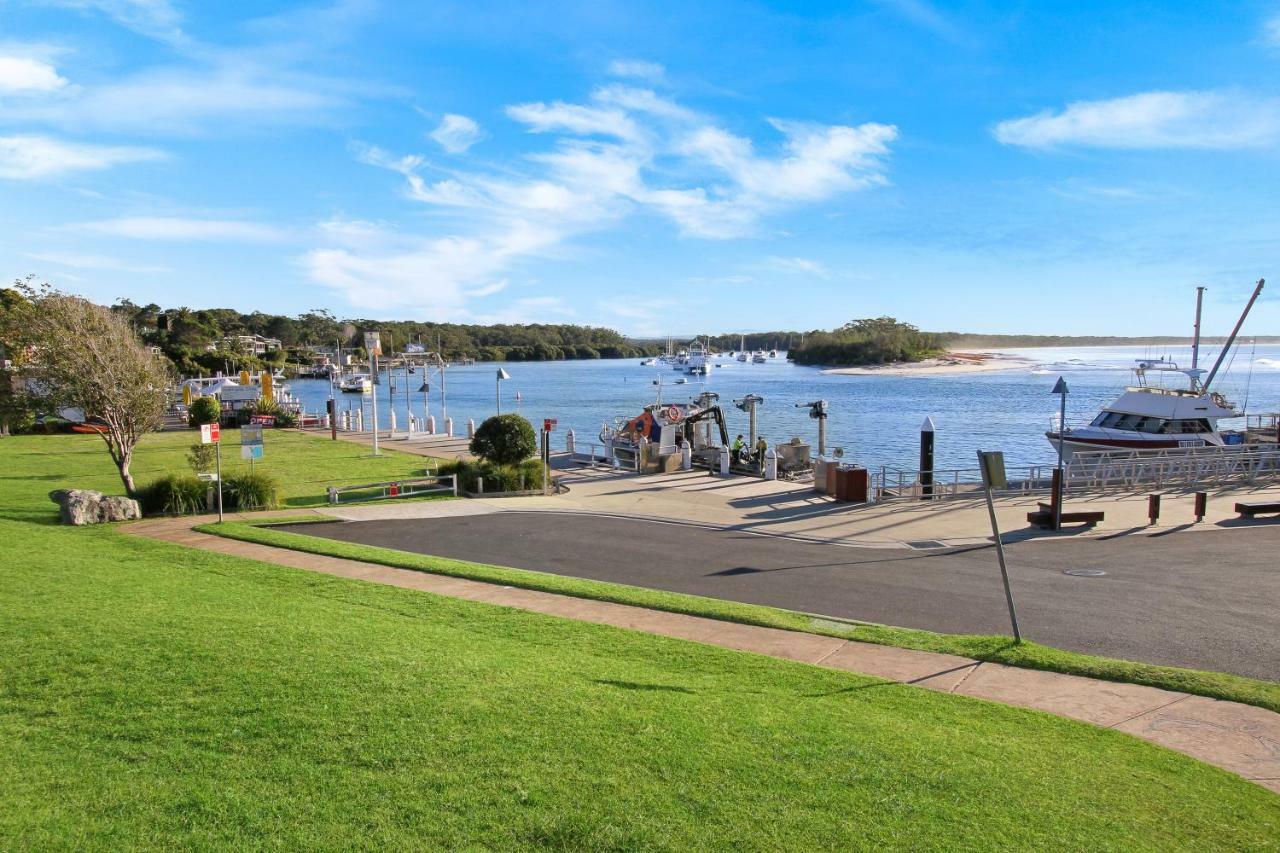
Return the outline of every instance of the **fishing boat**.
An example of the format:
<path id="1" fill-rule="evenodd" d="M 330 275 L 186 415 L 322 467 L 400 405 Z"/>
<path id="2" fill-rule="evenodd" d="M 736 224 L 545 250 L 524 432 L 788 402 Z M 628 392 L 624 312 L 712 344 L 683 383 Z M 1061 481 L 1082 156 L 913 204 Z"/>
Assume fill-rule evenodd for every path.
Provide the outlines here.
<path id="1" fill-rule="evenodd" d="M 757 351 L 752 356 L 752 363 L 757 364 L 762 364 L 767 363 L 767 357 L 763 351 Z"/>
<path id="2" fill-rule="evenodd" d="M 1237 431 L 1219 431 L 1219 420 L 1243 416 L 1222 394 L 1212 390 L 1212 385 L 1244 322 L 1263 288 L 1264 280 L 1259 280 L 1251 297 L 1208 375 L 1199 366 L 1201 308 L 1204 288 L 1197 288 L 1197 304 L 1190 369 L 1184 369 L 1166 358 L 1139 360 L 1134 368 L 1136 384 L 1127 388 L 1116 400 L 1104 408 L 1089 424 L 1077 427 L 1056 424 L 1045 435 L 1056 450 L 1061 442 L 1063 457 L 1068 459 L 1079 450 L 1155 450 L 1181 448 L 1225 447 L 1242 444 L 1245 436 Z M 1172 375 L 1184 376 L 1188 386 L 1181 388 L 1164 387 L 1158 380 Z"/>
<path id="3" fill-rule="evenodd" d="M 352 374 L 343 378 L 339 384 L 340 391 L 346 393 L 369 393 L 372 389 L 372 383 L 370 377 L 366 374 Z"/>
<path id="4" fill-rule="evenodd" d="M 658 358 L 650 358 L 640 361 L 641 366 L 649 367 L 654 366 L 658 364 Z"/>

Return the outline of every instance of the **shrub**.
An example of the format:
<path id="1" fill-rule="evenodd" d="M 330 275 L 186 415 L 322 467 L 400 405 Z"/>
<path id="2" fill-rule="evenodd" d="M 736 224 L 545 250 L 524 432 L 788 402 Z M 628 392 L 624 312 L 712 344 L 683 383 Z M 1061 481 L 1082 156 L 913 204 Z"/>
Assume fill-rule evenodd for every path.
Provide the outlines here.
<path id="1" fill-rule="evenodd" d="M 467 461 L 459 460 L 442 463 L 437 471 L 443 475 L 456 474 L 459 488 L 472 493 L 478 491 L 478 480 L 483 479 L 485 493 L 536 490 L 542 487 L 542 461 L 534 457 L 516 465 L 499 465 L 486 461 Z"/>
<path id="2" fill-rule="evenodd" d="M 196 443 L 191 445 L 186 457 L 188 463 L 195 474 L 205 473 L 214 467 L 216 450 L 213 444 Z"/>
<path id="3" fill-rule="evenodd" d="M 497 465 L 509 465 L 522 462 L 534 454 L 537 448 L 534 430 L 528 420 L 518 414 L 505 414 L 486 419 L 477 430 L 470 444 L 470 453 Z"/>
<path id="4" fill-rule="evenodd" d="M 292 412 L 282 407 L 277 401 L 259 398 L 255 403 L 252 409 L 252 415 L 268 415 L 275 418 L 275 426 L 285 428 L 296 426 L 297 418 Z"/>
<path id="5" fill-rule="evenodd" d="M 143 513 L 147 515 L 184 515 L 204 512 L 207 487 L 205 483 L 193 476 L 167 475 L 144 486 L 136 495 Z"/>
<path id="6" fill-rule="evenodd" d="M 224 509 L 247 511 L 277 508 L 280 504 L 280 487 L 275 479 L 265 473 L 247 473 L 225 478 L 223 485 L 223 493 Z"/>
<path id="7" fill-rule="evenodd" d="M 220 406 L 216 397 L 208 396 L 195 399 L 190 405 L 188 413 L 188 419 L 189 425 L 194 427 L 219 421 L 220 415 Z"/>

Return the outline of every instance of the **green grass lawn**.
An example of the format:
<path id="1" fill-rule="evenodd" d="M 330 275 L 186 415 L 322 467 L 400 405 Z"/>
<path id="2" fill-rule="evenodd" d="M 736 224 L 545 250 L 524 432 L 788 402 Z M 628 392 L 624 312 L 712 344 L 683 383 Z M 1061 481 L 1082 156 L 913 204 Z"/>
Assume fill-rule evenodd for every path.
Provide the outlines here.
<path id="1" fill-rule="evenodd" d="M 816 848 L 1274 849 L 1280 833 L 1280 798 L 1237 777 L 1131 737 L 1050 716 L 759 656 L 258 563 L 124 535 L 113 529 L 56 527 L 48 488 L 109 483 L 107 457 L 80 452 L 80 438 L 0 438 L 0 839 L 4 848 L 293 847 Z"/>

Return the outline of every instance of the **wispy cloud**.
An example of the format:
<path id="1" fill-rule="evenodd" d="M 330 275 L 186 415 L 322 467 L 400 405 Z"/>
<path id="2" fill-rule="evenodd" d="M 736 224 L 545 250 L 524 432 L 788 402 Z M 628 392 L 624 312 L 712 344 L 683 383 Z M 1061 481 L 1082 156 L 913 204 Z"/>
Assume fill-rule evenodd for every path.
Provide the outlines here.
<path id="1" fill-rule="evenodd" d="M 968 37 L 961 27 L 927 0 L 876 0 L 881 6 L 885 7 L 910 23 L 948 41 L 959 43 L 968 41 Z"/>
<path id="2" fill-rule="evenodd" d="M 807 274 L 823 278 L 829 278 L 830 272 L 826 266 L 817 261 L 801 257 L 788 257 L 772 256 L 766 260 L 769 267 L 782 271 Z"/>
<path id="3" fill-rule="evenodd" d="M 1264 42 L 1274 47 L 1280 48 L 1280 12 L 1264 22 L 1262 35 Z"/>
<path id="4" fill-rule="evenodd" d="M 68 81 L 58 74 L 54 66 L 46 61 L 29 56 L 0 55 L 0 95 L 21 95 L 46 94 L 55 92 L 67 86 Z"/>
<path id="5" fill-rule="evenodd" d="M 171 268 L 159 265 L 136 264 L 111 256 L 89 254 L 70 252 L 41 252 L 25 254 L 27 258 L 68 268 L 87 270 L 114 271 L 132 273 L 166 273 L 173 272 Z"/>
<path id="6" fill-rule="evenodd" d="M 438 126 L 430 133 L 430 137 L 436 141 L 446 152 L 453 154 L 463 153 L 483 138 L 483 132 L 477 122 L 465 115 L 453 114 L 446 114 Z"/>
<path id="7" fill-rule="evenodd" d="M 639 79 L 651 83 L 661 82 L 665 76 L 665 68 L 660 64 L 648 61 L 633 59 L 615 59 L 608 67 L 608 73 L 613 76 Z"/>
<path id="8" fill-rule="evenodd" d="M 182 41 L 184 37 L 181 28 L 182 16 L 169 0 L 45 0 L 48 4 L 69 8 L 97 11 L 107 16 L 122 26 L 149 37 L 172 42 Z"/>
<path id="9" fill-rule="evenodd" d="M 41 135 L 14 135 L 0 137 L 0 179 L 19 180 L 37 180 L 75 172 L 102 170 L 121 164 L 161 159 L 167 156 L 162 152 L 151 148 L 128 146 L 111 146 L 69 142 Z"/>
<path id="10" fill-rule="evenodd" d="M 1032 116 L 1002 121 L 993 128 L 994 137 L 1003 144 L 1042 149 L 1073 146 L 1128 149 L 1169 148 L 1231 149 L 1271 145 L 1280 139 L 1280 99 L 1248 96 L 1240 93 L 1204 91 L 1155 91 L 1106 100 L 1075 102 L 1058 111 L 1047 110 Z"/>
<path id="11" fill-rule="evenodd" d="M 889 125 L 840 126 L 770 119 L 778 138 L 760 150 L 754 140 L 725 131 L 715 121 L 649 89 L 615 85 L 597 88 L 586 102 L 530 102 L 507 107 L 507 116 L 531 132 L 551 137 L 549 147 L 526 156 L 524 161 L 471 171 L 435 165 L 420 154 L 394 154 L 370 145 L 355 148 L 358 160 L 405 176 L 407 197 L 436 209 L 443 232 L 415 237 L 387 233 L 369 234 L 363 246 L 347 242 L 319 247 L 301 258 L 310 278 L 338 290 L 355 304 L 371 307 L 410 307 L 444 317 L 467 318 L 469 300 L 487 292 L 530 259 L 565 255 L 578 235 L 616 227 L 631 214 L 646 212 L 668 219 L 684 237 L 707 239 L 747 238 L 762 220 L 778 210 L 817 202 L 884 183 L 885 160 L 898 131 Z M 819 275 L 819 265 L 792 258 L 792 269 Z"/>
<path id="12" fill-rule="evenodd" d="M 113 219 L 85 222 L 67 226 L 68 230 L 139 240 L 201 242 L 278 242 L 289 237 L 288 232 L 274 225 L 242 220 L 172 217 L 122 217 Z"/>

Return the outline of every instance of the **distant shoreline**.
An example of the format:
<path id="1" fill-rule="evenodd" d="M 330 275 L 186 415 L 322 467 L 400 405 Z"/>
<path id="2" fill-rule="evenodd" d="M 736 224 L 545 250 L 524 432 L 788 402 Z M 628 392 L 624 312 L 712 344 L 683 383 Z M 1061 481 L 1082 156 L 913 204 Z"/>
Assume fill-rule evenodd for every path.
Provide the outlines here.
<path id="1" fill-rule="evenodd" d="M 953 350 L 943 355 L 916 362 L 900 362 L 876 365 L 830 368 L 820 370 L 824 374 L 855 376 L 892 376 L 901 377 L 957 375 L 1032 368 L 1037 362 L 1031 359 L 997 351 Z"/>

